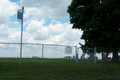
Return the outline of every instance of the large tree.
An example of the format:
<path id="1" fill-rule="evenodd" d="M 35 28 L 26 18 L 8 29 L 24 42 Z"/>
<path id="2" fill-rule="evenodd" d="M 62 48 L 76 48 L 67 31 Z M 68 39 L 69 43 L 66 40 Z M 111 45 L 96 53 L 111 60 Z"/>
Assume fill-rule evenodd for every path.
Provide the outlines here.
<path id="1" fill-rule="evenodd" d="M 67 12 L 68 12 L 70 16 L 70 21 L 73 25 L 72 29 L 73 28 L 79 29 L 83 31 L 83 34 L 81 38 L 85 40 L 85 45 L 89 47 L 102 47 L 112 49 L 113 55 L 112 61 L 117 62 L 119 60 L 118 55 L 118 49 L 120 46 L 120 0 L 73 0 L 69 6 Z"/>

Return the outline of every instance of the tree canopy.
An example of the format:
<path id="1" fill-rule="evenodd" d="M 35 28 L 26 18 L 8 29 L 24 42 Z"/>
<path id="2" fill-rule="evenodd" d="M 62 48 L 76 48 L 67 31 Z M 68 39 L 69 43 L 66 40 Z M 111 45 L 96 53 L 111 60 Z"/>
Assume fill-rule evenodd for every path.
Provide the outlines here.
<path id="1" fill-rule="evenodd" d="M 69 13 L 70 17 L 70 23 L 74 25 L 73 26 L 72 28 L 81 29 L 83 32 L 83 34 L 81 38 L 85 40 L 85 46 L 92 47 L 101 47 L 108 48 L 112 49 L 113 53 L 113 61 L 118 61 L 118 49 L 120 46 L 120 0 L 73 0 L 69 6 L 67 12 Z"/>

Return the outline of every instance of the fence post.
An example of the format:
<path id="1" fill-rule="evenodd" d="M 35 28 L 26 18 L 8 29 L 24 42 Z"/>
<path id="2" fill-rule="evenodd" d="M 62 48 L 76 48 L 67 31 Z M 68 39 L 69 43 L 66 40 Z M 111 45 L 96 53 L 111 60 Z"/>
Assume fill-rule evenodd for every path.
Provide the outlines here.
<path id="1" fill-rule="evenodd" d="M 43 64 L 43 60 L 44 48 L 44 44 L 42 44 L 42 62 Z"/>
<path id="2" fill-rule="evenodd" d="M 78 46 L 77 50 L 78 56 L 79 54 L 79 48 Z M 79 62 L 79 57 L 78 59 L 78 64 Z"/>
<path id="3" fill-rule="evenodd" d="M 95 46 L 94 53 L 94 63 L 96 63 L 96 48 Z"/>
<path id="4" fill-rule="evenodd" d="M 75 49 L 76 57 L 75 62 L 78 63 L 78 57 L 77 46 L 75 46 L 76 50 Z"/>

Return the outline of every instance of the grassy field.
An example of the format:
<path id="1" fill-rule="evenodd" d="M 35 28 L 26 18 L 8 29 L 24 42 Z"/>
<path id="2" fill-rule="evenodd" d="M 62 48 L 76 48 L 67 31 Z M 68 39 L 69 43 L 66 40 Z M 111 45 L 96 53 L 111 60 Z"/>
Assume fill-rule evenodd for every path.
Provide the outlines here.
<path id="1" fill-rule="evenodd" d="M 74 60 L 60 59 L 44 59 L 44 63 L 40 63 L 42 62 L 41 59 L 22 59 L 22 63 L 20 65 L 19 60 L 20 59 L 14 58 L 0 58 L 0 80 L 120 80 L 120 63 L 117 63 L 103 62 L 99 60 L 96 64 L 92 63 L 82 63 L 76 64 Z"/>

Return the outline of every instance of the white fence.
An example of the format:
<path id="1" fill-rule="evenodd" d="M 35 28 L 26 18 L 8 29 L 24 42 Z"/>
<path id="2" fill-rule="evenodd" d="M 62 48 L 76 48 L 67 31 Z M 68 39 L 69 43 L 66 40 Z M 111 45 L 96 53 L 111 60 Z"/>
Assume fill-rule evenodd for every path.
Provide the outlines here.
<path id="1" fill-rule="evenodd" d="M 43 59 L 46 58 L 66 58 L 68 55 L 71 59 L 72 58 L 76 57 L 77 49 L 77 47 L 75 46 L 66 46 L 69 47 L 73 50 L 70 51 L 73 51 L 69 54 L 66 54 L 66 50 L 65 49 L 66 45 L 60 45 L 50 44 L 46 44 L 30 43 L 23 43 L 22 48 L 22 54 L 21 58 L 41 58 L 43 63 Z M 0 43 L 0 57 L 5 57 L 9 58 L 7 57 L 14 58 L 20 58 L 20 43 Z"/>
<path id="2" fill-rule="evenodd" d="M 46 44 L 30 43 L 23 43 L 22 46 L 22 54 L 21 58 L 40 58 L 42 61 L 43 64 L 44 58 L 52 58 L 50 59 L 60 58 L 71 59 L 75 60 L 76 63 L 81 63 L 80 61 L 83 61 L 81 60 L 79 61 L 79 59 L 84 59 L 84 58 L 90 60 L 87 58 L 91 56 L 89 55 L 93 55 L 92 54 L 87 55 L 87 51 L 85 55 L 83 53 L 82 49 L 79 47 L 78 49 L 77 46 L 72 46 L 62 45 L 50 44 Z M 6 58 L 20 58 L 20 43 L 0 43 L 0 57 L 3 58 L 1 57 Z M 95 50 L 98 50 L 93 48 L 94 54 L 93 52 L 94 57 L 95 56 L 92 62 L 95 63 L 96 63 L 95 59 L 96 61 L 95 57 L 98 57 L 98 59 L 101 54 L 96 54 L 96 51 L 94 51 Z M 66 49 L 66 47 L 70 48 L 71 49 Z"/>

